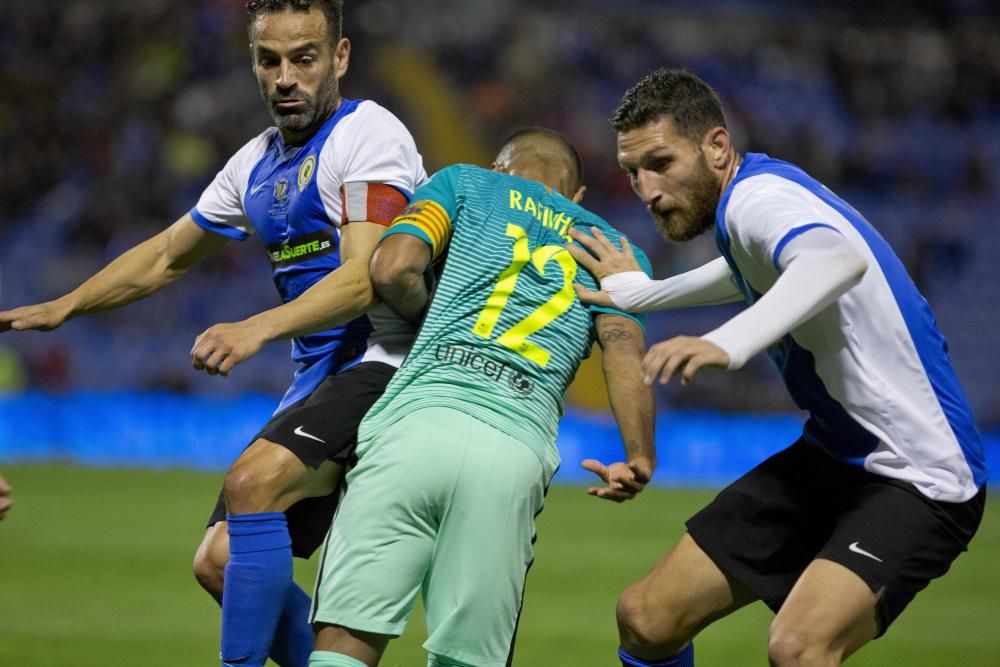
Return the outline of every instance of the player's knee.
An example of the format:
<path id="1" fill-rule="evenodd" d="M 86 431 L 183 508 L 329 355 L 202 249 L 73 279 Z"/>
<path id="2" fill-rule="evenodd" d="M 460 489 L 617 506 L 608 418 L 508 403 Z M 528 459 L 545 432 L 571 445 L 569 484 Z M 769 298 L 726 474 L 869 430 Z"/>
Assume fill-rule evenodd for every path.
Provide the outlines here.
<path id="1" fill-rule="evenodd" d="M 224 495 L 229 513 L 238 514 L 254 512 L 274 511 L 276 502 L 281 493 L 280 481 L 273 472 L 262 472 L 252 465 L 242 465 L 238 463 L 227 473 L 224 483 Z"/>
<path id="2" fill-rule="evenodd" d="M 672 655 L 684 647 L 691 639 L 681 616 L 671 613 L 667 606 L 655 604 L 649 597 L 645 588 L 640 584 L 635 584 L 624 591 L 619 598 L 616 612 L 621 643 L 628 651 L 641 651 L 653 649 L 666 655 Z"/>
<path id="3" fill-rule="evenodd" d="M 814 665 L 824 665 L 839 664 L 840 660 L 830 643 L 810 632 L 805 628 L 795 625 L 776 621 L 771 625 L 768 641 L 768 653 L 770 664 L 779 667 L 804 667 Z"/>

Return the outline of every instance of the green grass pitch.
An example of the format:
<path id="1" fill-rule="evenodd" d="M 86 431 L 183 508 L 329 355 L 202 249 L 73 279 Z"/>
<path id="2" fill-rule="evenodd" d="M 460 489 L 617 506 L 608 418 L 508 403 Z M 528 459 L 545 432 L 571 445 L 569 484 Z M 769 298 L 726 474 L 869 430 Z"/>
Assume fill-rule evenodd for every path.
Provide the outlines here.
<path id="1" fill-rule="evenodd" d="M 15 507 L 0 525 L 0 666 L 15 667 L 62 665 L 108 667 L 217 665 L 219 608 L 196 586 L 189 567 L 222 475 L 179 471 L 109 470 L 57 465 L 6 466 L 3 471 L 14 488 Z M 642 575 L 679 536 L 684 519 L 711 497 L 709 492 L 650 489 L 635 501 L 619 506 L 586 496 L 580 487 L 553 487 L 538 522 L 537 561 L 529 577 L 515 666 L 580 667 L 616 665 L 614 610 L 617 594 L 631 581 Z M 924 591 L 885 636 L 848 661 L 851 665 L 929 667 L 942 665 L 983 666 L 1000 664 L 1000 525 L 993 500 L 977 537 L 949 574 Z M 698 665 L 738 666 L 766 664 L 766 633 L 771 614 L 758 603 L 707 629 L 695 644 Z M 418 612 L 402 638 L 393 642 L 382 664 L 388 667 L 424 666 L 423 621 Z M 316 560 L 296 565 L 298 581 L 310 591 Z"/>

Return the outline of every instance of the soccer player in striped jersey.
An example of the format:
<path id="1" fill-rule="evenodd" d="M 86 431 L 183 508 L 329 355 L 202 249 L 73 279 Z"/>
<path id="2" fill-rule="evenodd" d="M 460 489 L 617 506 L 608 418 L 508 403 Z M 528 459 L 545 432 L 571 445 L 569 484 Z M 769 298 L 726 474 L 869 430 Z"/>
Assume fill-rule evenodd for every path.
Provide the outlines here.
<path id="1" fill-rule="evenodd" d="M 282 305 L 240 322 L 215 325 L 198 337 L 192 350 L 192 365 L 211 374 L 225 375 L 271 340 L 292 338 L 292 359 L 300 366 L 277 411 L 231 467 L 195 559 L 195 575 L 204 588 L 222 603 L 222 663 L 263 667 L 269 653 L 283 667 L 304 667 L 312 648 L 308 597 L 292 580 L 292 555 L 306 558 L 321 544 L 338 501 L 337 485 L 356 444 L 356 427 L 404 358 L 416 329 L 374 301 L 368 270 L 371 254 L 382 234 L 426 175 L 411 135 L 391 113 L 372 101 L 341 98 L 338 81 L 347 70 L 351 43 L 341 35 L 341 0 L 250 0 L 248 7 L 253 68 L 275 124 L 238 150 L 206 190 L 194 208 L 165 231 L 124 254 L 69 295 L 54 301 L 0 313 L 0 329 L 52 329 L 74 316 L 122 306 L 146 296 L 181 277 L 190 266 L 228 243 L 256 234 L 265 247 Z"/>
<path id="2" fill-rule="evenodd" d="M 720 327 L 700 337 L 681 336 L 652 346 L 643 363 L 646 382 L 666 382 L 677 375 L 687 384 L 703 366 L 736 371 L 765 347 L 777 366 L 794 401 L 809 414 L 801 439 L 734 482 L 687 523 L 688 532 L 648 575 L 624 592 L 618 606 L 622 665 L 693 665 L 692 638 L 708 624 L 759 598 L 777 613 L 769 634 L 769 657 L 774 665 L 835 665 L 884 632 L 920 589 L 946 572 L 977 530 L 984 507 L 987 476 L 982 445 L 966 398 L 948 359 L 945 342 L 929 308 L 889 245 L 854 208 L 794 165 L 756 153 L 738 154 L 730 141 L 720 100 L 704 82 L 686 71 L 660 69 L 628 90 L 611 120 L 618 134 L 618 158 L 660 230 L 671 240 L 686 241 L 714 227 L 720 258 L 696 270 L 662 281 L 651 281 L 628 256 L 601 239 L 576 236 L 597 258 L 574 250 L 577 259 L 601 278 L 602 292 L 580 294 L 586 302 L 642 311 L 745 300 L 750 307 Z"/>
<path id="3" fill-rule="evenodd" d="M 372 258 L 372 277 L 380 297 L 401 315 L 416 322 L 429 302 L 423 271 L 447 249 L 447 259 L 412 351 L 361 426 L 357 466 L 347 477 L 350 489 L 331 528 L 317 585 L 314 619 L 319 633 L 310 667 L 377 665 L 388 639 L 401 633 L 421 589 L 428 626 L 429 665 L 500 667 L 509 663 L 526 574 L 533 557 L 534 518 L 541 510 L 546 488 L 560 461 L 554 443 L 566 388 L 597 337 L 604 350 L 603 363 L 612 407 L 623 437 L 627 461 L 606 466 L 594 460 L 584 464 L 609 485 L 590 489 L 592 495 L 620 502 L 642 490 L 654 468 L 652 392 L 638 378 L 645 337 L 638 319 L 615 308 L 585 307 L 575 297 L 574 284 L 597 287 L 565 249 L 569 228 L 600 228 L 613 240 L 627 241 L 606 222 L 576 204 L 583 192 L 581 163 L 575 150 L 563 136 L 536 128 L 512 136 L 498 155 L 493 171 L 467 165 L 445 168 L 414 194 L 414 203 L 392 224 Z"/>

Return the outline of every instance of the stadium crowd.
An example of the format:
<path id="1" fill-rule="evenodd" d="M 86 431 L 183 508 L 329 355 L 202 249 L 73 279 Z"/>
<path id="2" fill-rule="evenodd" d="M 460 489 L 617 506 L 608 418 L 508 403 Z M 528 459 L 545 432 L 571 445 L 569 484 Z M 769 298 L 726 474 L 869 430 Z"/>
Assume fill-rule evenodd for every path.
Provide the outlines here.
<path id="1" fill-rule="evenodd" d="M 981 426 L 1000 424 L 1000 358 L 988 333 L 1000 324 L 1000 293 L 994 287 L 1000 228 L 993 224 L 1000 198 L 1000 22 L 988 1 L 845 3 L 820 7 L 773 1 L 698 2 L 487 2 L 373 0 L 347 3 L 345 25 L 355 47 L 345 96 L 375 98 L 408 124 L 431 172 L 457 160 L 483 163 L 502 136 L 523 125 L 544 125 L 567 133 L 581 149 L 587 169 L 587 205 L 631 235 L 649 254 L 659 278 L 690 268 L 717 254 L 710 238 L 682 248 L 660 243 L 618 166 L 608 116 L 628 84 L 656 65 L 684 65 L 707 79 L 728 102 L 737 147 L 793 160 L 857 206 L 895 247 L 935 310 Z M 234 150 L 270 122 L 253 91 L 242 0 L 137 0 L 128 3 L 76 0 L 12 0 L 0 9 L 0 169 L 0 308 L 32 303 L 66 292 L 122 251 L 156 232 L 183 213 Z M 194 337 L 212 323 L 239 319 L 276 303 L 262 250 L 252 241 L 226 248 L 219 259 L 195 270 L 214 273 L 214 280 L 191 278 L 148 301 L 64 327 L 50 335 L 6 337 L 0 344 L 0 390 L 154 388 L 202 392 L 283 391 L 292 369 L 284 345 L 273 345 L 227 380 L 195 374 L 186 366 Z M 683 392 L 663 389 L 672 404 L 733 410 L 777 410 L 791 407 L 770 364 L 760 358 L 737 376 L 705 375 Z M 650 340 L 711 329 L 733 313 L 728 307 L 651 316 Z"/>

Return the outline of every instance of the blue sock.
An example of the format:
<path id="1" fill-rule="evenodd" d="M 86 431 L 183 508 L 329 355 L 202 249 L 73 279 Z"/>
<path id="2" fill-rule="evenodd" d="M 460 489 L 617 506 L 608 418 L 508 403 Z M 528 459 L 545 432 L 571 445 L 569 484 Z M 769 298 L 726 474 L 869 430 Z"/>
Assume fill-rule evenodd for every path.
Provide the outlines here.
<path id="1" fill-rule="evenodd" d="M 306 667 L 313 648 L 313 637 L 309 619 L 311 604 L 310 598 L 297 584 L 291 583 L 285 604 L 278 622 L 270 653 L 270 658 L 282 667 Z"/>
<path id="2" fill-rule="evenodd" d="M 222 631 L 221 654 L 224 666 L 230 664 L 251 667 L 264 667 L 272 642 L 292 581 L 292 562 L 291 543 L 285 515 L 279 512 L 250 514 L 227 515 L 228 529 L 230 540 L 230 558 L 225 570 L 222 610 Z"/>
<path id="3" fill-rule="evenodd" d="M 675 655 L 656 661 L 645 660 L 631 656 L 621 648 L 618 649 L 618 654 L 623 667 L 694 667 L 694 654 L 693 643 L 689 643 L 688 646 Z"/>

